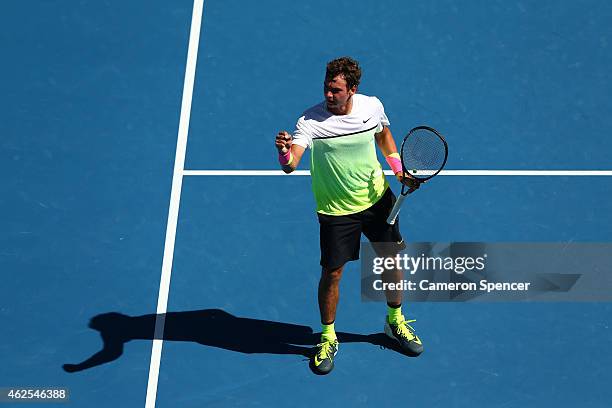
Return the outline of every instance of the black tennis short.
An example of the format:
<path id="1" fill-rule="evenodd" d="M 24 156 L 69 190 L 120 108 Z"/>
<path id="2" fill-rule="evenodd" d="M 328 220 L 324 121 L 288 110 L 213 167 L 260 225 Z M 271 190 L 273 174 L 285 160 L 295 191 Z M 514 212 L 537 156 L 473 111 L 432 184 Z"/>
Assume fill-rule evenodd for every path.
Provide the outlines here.
<path id="1" fill-rule="evenodd" d="M 397 198 L 388 187 L 383 196 L 371 207 L 358 213 L 348 215 L 334 216 L 317 213 L 320 225 L 320 237 L 321 259 L 320 263 L 324 268 L 333 269 L 340 267 L 349 261 L 359 259 L 361 233 L 365 235 L 370 242 L 375 243 L 381 242 L 398 244 L 398 252 L 405 248 L 399 229 L 399 216 L 394 225 L 389 225 L 386 220 Z"/>

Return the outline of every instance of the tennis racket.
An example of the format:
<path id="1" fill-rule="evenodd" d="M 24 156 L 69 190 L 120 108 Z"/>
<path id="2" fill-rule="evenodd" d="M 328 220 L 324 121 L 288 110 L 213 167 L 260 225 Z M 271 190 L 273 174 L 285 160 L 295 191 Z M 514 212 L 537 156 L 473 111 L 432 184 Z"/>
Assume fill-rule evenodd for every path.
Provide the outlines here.
<path id="1" fill-rule="evenodd" d="M 425 126 L 419 126 L 412 129 L 403 140 L 400 153 L 402 169 L 404 176 L 409 175 L 415 182 L 419 184 L 434 177 L 442 170 L 446 163 L 448 154 L 448 148 L 447 143 L 443 136 L 433 128 Z M 394 224 L 403 202 L 415 189 L 411 188 L 402 183 L 401 193 L 398 197 L 387 220 L 387 224 Z"/>

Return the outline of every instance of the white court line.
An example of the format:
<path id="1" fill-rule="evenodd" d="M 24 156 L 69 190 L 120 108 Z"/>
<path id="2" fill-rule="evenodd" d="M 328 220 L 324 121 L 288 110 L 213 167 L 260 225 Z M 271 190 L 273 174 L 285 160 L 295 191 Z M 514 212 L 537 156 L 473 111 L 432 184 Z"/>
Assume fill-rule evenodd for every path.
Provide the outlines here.
<path id="1" fill-rule="evenodd" d="M 439 174 L 442 176 L 612 176 L 612 170 L 444 170 Z M 183 176 L 274 176 L 285 175 L 284 171 L 278 170 L 183 170 Z M 298 176 L 310 176 L 310 170 L 297 170 L 289 175 Z M 391 170 L 384 170 L 385 174 L 392 175 Z"/>
<path id="2" fill-rule="evenodd" d="M 187 57 L 182 100 L 174 168 L 163 258 L 161 277 L 158 299 L 154 335 L 151 357 L 145 407 L 150 408 L 155 407 L 165 322 L 170 282 L 181 193 L 187 141 L 198 50 L 203 9 L 203 0 L 194 0 Z"/>

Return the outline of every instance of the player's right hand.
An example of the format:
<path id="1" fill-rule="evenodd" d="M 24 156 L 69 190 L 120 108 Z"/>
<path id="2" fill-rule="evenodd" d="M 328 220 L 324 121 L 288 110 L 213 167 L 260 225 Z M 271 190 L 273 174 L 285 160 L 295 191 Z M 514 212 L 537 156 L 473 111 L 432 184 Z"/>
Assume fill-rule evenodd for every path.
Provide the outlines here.
<path id="1" fill-rule="evenodd" d="M 292 137 L 288 132 L 284 131 L 280 131 L 277 135 L 275 141 L 275 145 L 279 152 L 280 153 L 284 154 L 288 152 L 291 148 L 292 144 Z"/>

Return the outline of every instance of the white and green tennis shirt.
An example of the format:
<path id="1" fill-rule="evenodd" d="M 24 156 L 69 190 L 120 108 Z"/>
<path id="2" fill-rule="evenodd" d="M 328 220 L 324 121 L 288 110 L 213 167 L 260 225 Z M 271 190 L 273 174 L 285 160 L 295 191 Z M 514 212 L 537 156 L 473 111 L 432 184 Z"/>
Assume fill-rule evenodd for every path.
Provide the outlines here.
<path id="1" fill-rule="evenodd" d="M 293 143 L 311 149 L 311 172 L 312 186 L 317 206 L 316 212 L 329 215 L 345 215 L 360 212 L 372 206 L 381 198 L 388 185 L 376 154 L 375 134 L 383 130 L 383 126 L 389 126 L 389 121 L 378 98 L 355 93 L 351 112 L 347 115 L 334 115 L 327 110 L 325 101 L 305 111 L 298 121 L 293 136 Z"/>

